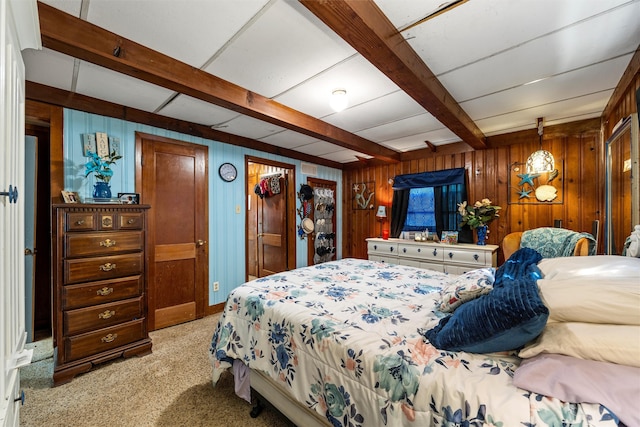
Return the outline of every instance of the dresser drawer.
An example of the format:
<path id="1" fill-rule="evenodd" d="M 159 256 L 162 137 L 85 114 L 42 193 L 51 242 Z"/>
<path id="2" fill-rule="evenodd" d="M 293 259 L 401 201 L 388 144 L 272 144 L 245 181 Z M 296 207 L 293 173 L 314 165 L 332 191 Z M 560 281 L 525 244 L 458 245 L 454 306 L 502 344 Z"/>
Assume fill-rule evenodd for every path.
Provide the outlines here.
<path id="1" fill-rule="evenodd" d="M 70 361 L 108 351 L 127 344 L 146 338 L 145 318 L 137 320 L 87 333 L 78 335 L 65 337 L 64 343 L 66 360 Z"/>
<path id="2" fill-rule="evenodd" d="M 64 335 L 72 335 L 104 328 L 140 318 L 143 312 L 142 297 L 132 299 L 72 310 L 68 310 L 64 312 Z"/>
<path id="3" fill-rule="evenodd" d="M 65 216 L 66 231 L 80 231 L 95 230 L 95 217 L 93 213 L 81 212 L 67 212 Z"/>
<path id="4" fill-rule="evenodd" d="M 444 251 L 439 247 L 416 244 L 413 245 L 400 243 L 398 246 L 399 255 L 403 257 L 416 258 L 427 261 L 437 261 L 442 262 L 444 258 Z"/>
<path id="5" fill-rule="evenodd" d="M 397 244 L 390 242 L 368 242 L 368 252 L 369 254 L 373 253 L 383 255 L 397 255 Z"/>
<path id="6" fill-rule="evenodd" d="M 65 237 L 65 249 L 66 257 L 70 258 L 84 256 L 99 255 L 103 254 L 107 255 L 112 253 L 123 252 L 139 251 L 143 250 L 142 244 L 143 240 L 143 236 L 141 231 L 126 231 L 128 232 L 88 233 L 68 233 Z"/>
<path id="7" fill-rule="evenodd" d="M 130 277 L 96 282 L 62 286 L 62 309 L 65 310 L 86 307 L 92 305 L 101 304 L 131 298 L 142 295 L 144 283 L 141 275 Z"/>
<path id="8" fill-rule="evenodd" d="M 479 267 L 486 266 L 485 252 L 481 251 L 465 251 L 453 249 L 446 249 L 444 256 L 445 262 L 451 264 L 463 264 L 476 265 Z"/>
<path id="9" fill-rule="evenodd" d="M 138 275 L 142 274 L 143 260 L 143 253 L 127 254 L 92 258 L 70 259 L 64 260 L 64 276 L 65 284 L 75 283 Z"/>
<path id="10" fill-rule="evenodd" d="M 144 225 L 144 212 L 128 212 L 126 213 L 120 213 L 118 217 L 119 219 L 119 228 L 129 230 L 139 230 L 143 229 Z"/>

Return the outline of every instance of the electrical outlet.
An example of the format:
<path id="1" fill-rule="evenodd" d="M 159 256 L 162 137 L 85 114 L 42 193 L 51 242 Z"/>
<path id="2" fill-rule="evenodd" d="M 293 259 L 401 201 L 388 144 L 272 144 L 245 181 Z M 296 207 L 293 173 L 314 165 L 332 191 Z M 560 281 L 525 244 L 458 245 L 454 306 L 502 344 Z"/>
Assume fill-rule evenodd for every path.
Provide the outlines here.
<path id="1" fill-rule="evenodd" d="M 241 212 L 241 207 L 240 205 L 236 205 L 235 209 L 235 213 L 238 214 L 242 213 Z"/>
<path id="2" fill-rule="evenodd" d="M 219 291 L 219 281 L 218 283 L 217 281 L 213 283 L 213 291 L 215 292 Z"/>

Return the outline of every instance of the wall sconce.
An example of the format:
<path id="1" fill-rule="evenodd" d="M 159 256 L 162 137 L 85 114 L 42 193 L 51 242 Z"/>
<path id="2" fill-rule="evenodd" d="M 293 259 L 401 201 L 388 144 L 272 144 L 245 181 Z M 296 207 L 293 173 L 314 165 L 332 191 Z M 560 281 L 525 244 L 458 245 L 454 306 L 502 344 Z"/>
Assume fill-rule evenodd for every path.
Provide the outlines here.
<path id="1" fill-rule="evenodd" d="M 378 209 L 376 215 L 377 220 L 380 222 L 380 233 L 378 237 L 382 237 L 382 226 L 384 221 L 387 216 L 386 211 L 386 206 L 380 205 L 382 206 L 378 206 Z"/>
<path id="2" fill-rule="evenodd" d="M 526 165 L 527 173 L 533 173 L 552 172 L 555 168 L 555 161 L 553 155 L 549 152 L 542 149 L 543 125 L 543 118 L 538 118 L 538 129 L 540 149 L 537 151 L 531 154 L 527 160 Z"/>
<path id="3" fill-rule="evenodd" d="M 345 110 L 348 105 L 347 91 L 344 89 L 335 89 L 332 93 L 330 100 L 330 106 L 335 112 L 339 112 Z"/>

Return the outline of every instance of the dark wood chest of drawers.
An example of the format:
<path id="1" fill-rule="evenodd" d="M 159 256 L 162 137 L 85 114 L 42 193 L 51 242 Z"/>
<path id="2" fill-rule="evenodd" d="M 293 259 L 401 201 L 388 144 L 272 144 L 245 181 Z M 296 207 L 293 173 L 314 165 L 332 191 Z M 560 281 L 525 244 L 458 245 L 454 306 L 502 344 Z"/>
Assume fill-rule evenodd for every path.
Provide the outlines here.
<path id="1" fill-rule="evenodd" d="M 151 352 L 152 343 L 148 335 L 145 240 L 146 213 L 148 205 L 65 204 L 53 206 L 53 249 L 52 253 L 53 277 L 53 338 L 55 366 L 53 376 L 54 386 L 71 381 L 75 375 L 88 371 L 96 364 L 122 356 L 143 355 Z"/>

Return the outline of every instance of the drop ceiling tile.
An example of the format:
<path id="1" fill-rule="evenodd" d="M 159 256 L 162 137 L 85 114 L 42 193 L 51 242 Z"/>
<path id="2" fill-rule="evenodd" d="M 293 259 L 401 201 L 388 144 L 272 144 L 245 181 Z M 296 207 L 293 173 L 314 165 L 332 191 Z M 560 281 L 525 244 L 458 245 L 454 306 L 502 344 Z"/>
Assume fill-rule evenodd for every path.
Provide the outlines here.
<path id="1" fill-rule="evenodd" d="M 337 152 L 340 152 L 344 150 L 344 148 L 340 146 L 323 141 L 319 141 L 299 147 L 295 150 L 315 156 L 322 156 Z"/>
<path id="2" fill-rule="evenodd" d="M 297 150 L 307 153 L 306 148 L 308 145 L 319 141 L 318 139 L 310 136 L 289 130 L 285 130 L 285 131 L 272 134 L 261 139 L 261 141 L 269 144 L 291 149 L 305 146 L 305 149 Z M 313 154 L 312 152 L 307 154 Z"/>
<path id="3" fill-rule="evenodd" d="M 574 98 L 541 106 L 537 106 L 518 111 L 510 111 L 500 115 L 477 120 L 476 123 L 486 136 L 512 132 L 519 130 L 537 128 L 537 117 L 544 117 L 544 126 L 558 124 L 598 117 L 600 117 L 601 113 L 612 94 L 613 90 L 606 91 Z"/>
<path id="4" fill-rule="evenodd" d="M 614 89 L 626 65 L 630 61 L 626 56 L 617 59 L 558 76 L 535 83 L 466 102 L 461 103 L 462 107 L 474 121 L 493 116 L 552 103 L 580 96 L 589 93 L 601 92 L 601 97 L 605 96 L 603 91 Z"/>
<path id="5" fill-rule="evenodd" d="M 247 116 L 238 116 L 224 123 L 227 127 L 220 130 L 233 134 L 258 140 L 273 134 L 286 130 L 285 128 Z"/>
<path id="6" fill-rule="evenodd" d="M 264 6 L 268 0 L 218 1 L 198 0 L 164 1 L 150 0 L 90 0 L 87 20 L 92 23 L 164 54 L 170 56 L 195 67 L 200 68 Z"/>
<path id="7" fill-rule="evenodd" d="M 230 46 L 207 67 L 206 71 L 218 76 L 266 97 L 273 97 L 283 92 L 352 55 L 355 51 L 322 23 L 305 8 L 297 2 L 283 1 L 276 1 L 264 12 L 260 18 L 238 36 Z"/>
<path id="8" fill-rule="evenodd" d="M 21 52 L 25 65 L 26 80 L 66 90 L 71 90 L 74 64 L 74 59 L 71 57 L 43 47 L 43 50 L 27 49 Z"/>
<path id="9" fill-rule="evenodd" d="M 629 11 L 629 7 L 624 7 L 602 16 L 533 41 L 514 50 L 506 51 L 481 61 L 440 76 L 440 80 L 458 102 L 466 100 L 562 73 L 574 70 L 634 52 L 640 39 L 640 27 L 635 20 L 626 15 Z M 609 19 L 614 19 L 621 27 L 621 34 L 602 39 L 602 31 L 594 31 L 594 26 L 604 25 Z M 618 81 L 630 59 L 630 54 L 625 63 L 617 61 L 619 69 L 614 71 Z M 636 15 L 640 17 L 640 2 L 636 2 Z M 557 47 L 550 50 L 550 46 Z"/>
<path id="10" fill-rule="evenodd" d="M 218 125 L 217 130 L 225 131 L 225 123 L 239 115 L 239 113 L 218 106 L 189 96 L 181 94 L 179 95 L 163 108 L 157 112 L 158 114 L 208 126 Z"/>
<path id="11" fill-rule="evenodd" d="M 404 137 L 386 141 L 380 144 L 397 151 L 404 152 L 428 147 L 424 141 L 428 141 L 434 145 L 442 145 L 460 141 L 460 138 L 448 129 L 443 127 L 441 128 L 417 134 L 404 136 Z"/>
<path id="12" fill-rule="evenodd" d="M 107 101 L 146 111 L 152 112 L 161 104 L 172 95 L 172 91 L 128 76 L 81 60 L 78 76 L 76 91 L 81 94 Z"/>
<path id="13" fill-rule="evenodd" d="M 275 98 L 278 102 L 317 118 L 323 117 L 335 114 L 329 105 L 331 93 L 336 89 L 346 89 L 349 102 L 348 109 L 371 100 L 399 91 L 399 87 L 378 70 L 359 54 L 355 54 L 323 72 L 296 86 Z"/>
<path id="14" fill-rule="evenodd" d="M 418 115 L 393 122 L 384 124 L 357 132 L 358 136 L 380 143 L 408 136 L 424 133 L 424 132 L 437 130 L 445 127 L 429 113 L 423 113 Z"/>
<path id="15" fill-rule="evenodd" d="M 330 160 L 342 163 L 357 161 L 359 159 L 355 156 L 366 158 L 370 158 L 371 157 L 361 153 L 353 150 L 343 149 L 344 150 L 337 151 L 329 154 L 318 156 Z"/>
<path id="16" fill-rule="evenodd" d="M 410 44 L 436 75 L 490 56 L 536 38 L 579 20 L 585 19 L 627 2 L 623 0 L 585 1 L 581 0 L 515 2 L 508 0 L 494 0 L 490 1 L 470 1 L 454 9 L 403 33 Z M 554 46 L 564 52 L 566 48 L 559 46 Z M 637 15 L 629 14 L 629 20 Z"/>
<path id="17" fill-rule="evenodd" d="M 82 0 L 39 0 L 46 4 L 56 8 L 75 17 L 79 17 L 80 15 Z"/>
<path id="18" fill-rule="evenodd" d="M 353 132 L 357 132 L 374 127 L 380 124 L 392 123 L 404 119 L 423 114 L 425 110 L 419 104 L 404 92 L 398 90 L 387 95 L 375 98 L 338 113 L 333 114 L 324 118 L 324 120 L 340 128 Z"/>
<path id="19" fill-rule="evenodd" d="M 374 0 L 377 5 L 389 19 L 393 23 L 396 28 L 403 28 L 418 21 L 436 11 L 446 4 L 452 3 L 452 1 L 434 0 L 423 0 L 419 1 L 413 0 Z"/>

